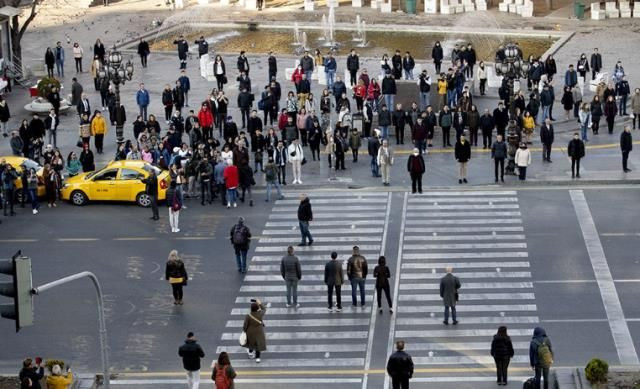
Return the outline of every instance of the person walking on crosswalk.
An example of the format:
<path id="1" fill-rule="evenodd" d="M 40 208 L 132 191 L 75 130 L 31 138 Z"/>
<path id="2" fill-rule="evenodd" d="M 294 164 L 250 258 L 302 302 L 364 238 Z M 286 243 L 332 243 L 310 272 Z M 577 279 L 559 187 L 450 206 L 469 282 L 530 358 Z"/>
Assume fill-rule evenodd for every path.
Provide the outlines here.
<path id="1" fill-rule="evenodd" d="M 256 363 L 260 363 L 261 352 L 266 351 L 266 339 L 264 330 L 263 317 L 266 312 L 266 308 L 259 299 L 254 299 L 251 304 L 251 312 L 246 315 L 243 326 L 243 330 L 246 334 L 246 343 L 242 346 L 248 349 L 248 355 L 250 359 L 255 358 Z"/>
<path id="2" fill-rule="evenodd" d="M 298 304 L 297 285 L 301 277 L 301 266 L 298 257 L 294 255 L 294 248 L 290 245 L 287 249 L 287 254 L 281 259 L 280 272 L 286 284 L 286 296 L 287 302 L 286 307 L 289 308 L 293 305 L 296 309 L 301 305 Z"/>
<path id="3" fill-rule="evenodd" d="M 201 363 L 200 359 L 205 357 L 205 354 L 201 346 L 197 343 L 193 332 L 188 332 L 186 342 L 179 348 L 178 354 L 183 359 L 183 366 L 187 373 L 187 389 L 198 389 L 200 381 L 200 373 Z"/>
<path id="4" fill-rule="evenodd" d="M 326 263 L 324 274 L 324 281 L 327 286 L 328 308 L 329 312 L 333 312 L 333 292 L 335 288 L 336 300 L 336 312 L 342 312 L 341 295 L 341 287 L 344 282 L 344 275 L 341 261 L 337 261 L 338 254 L 335 251 L 331 253 L 331 260 Z"/>
<path id="5" fill-rule="evenodd" d="M 379 313 L 383 312 L 381 304 L 382 295 L 382 291 L 384 291 L 389 308 L 389 312 L 392 314 L 393 312 L 392 301 L 390 293 L 390 284 L 389 286 L 390 271 L 388 266 L 386 266 L 386 259 L 384 256 L 380 256 L 378 260 L 378 265 L 374 269 L 373 275 L 376 280 L 375 286 L 376 290 L 377 302 Z"/>
<path id="6" fill-rule="evenodd" d="M 456 312 L 456 304 L 458 300 L 458 290 L 461 286 L 460 280 L 452 274 L 454 268 L 450 267 L 447 267 L 445 276 L 440 279 L 440 296 L 442 297 L 445 308 L 444 311 L 444 319 L 443 323 L 448 326 L 449 322 L 449 312 L 451 309 L 451 314 L 454 325 L 458 324 Z"/>
<path id="7" fill-rule="evenodd" d="M 405 346 L 405 342 L 399 339 L 396 343 L 396 351 L 389 358 L 386 369 L 392 380 L 392 389 L 409 389 L 409 383 L 414 371 L 414 365 L 411 356 L 404 351 Z"/>
<path id="8" fill-rule="evenodd" d="M 235 251 L 237 268 L 239 273 L 246 274 L 246 269 L 247 253 L 248 253 L 251 236 L 251 233 L 249 229 L 245 224 L 245 219 L 241 216 L 236 224 L 230 229 L 230 239 Z"/>
<path id="9" fill-rule="evenodd" d="M 553 363 L 553 352 L 551 343 L 544 329 L 540 327 L 535 327 L 529 350 L 530 365 L 535 373 L 535 389 L 540 389 L 541 385 L 541 377 L 544 382 L 544 389 L 548 389 L 549 385 L 549 372 L 550 368 Z"/>
<path id="10" fill-rule="evenodd" d="M 361 306 L 364 307 L 365 303 L 365 284 L 368 271 L 367 260 L 359 252 L 359 247 L 354 245 L 352 256 L 349 258 L 347 266 L 347 274 L 351 283 L 352 295 L 352 304 L 355 308 L 357 305 L 357 299 L 356 292 L 359 287 L 361 300 Z"/>
<path id="11" fill-rule="evenodd" d="M 298 209 L 297 215 L 298 217 L 301 236 L 301 243 L 297 246 L 306 246 L 308 238 L 308 244 L 310 247 L 313 243 L 313 239 L 309 230 L 309 223 L 313 220 L 313 216 L 312 209 L 309 198 L 306 194 L 302 194 L 300 198 L 300 203 Z"/>
<path id="12" fill-rule="evenodd" d="M 491 354 L 495 361 L 497 373 L 497 384 L 507 386 L 507 371 L 510 360 L 514 355 L 514 351 L 511 339 L 510 338 L 507 333 L 507 327 L 503 326 L 500 326 L 496 334 L 493 338 L 491 345 Z"/>

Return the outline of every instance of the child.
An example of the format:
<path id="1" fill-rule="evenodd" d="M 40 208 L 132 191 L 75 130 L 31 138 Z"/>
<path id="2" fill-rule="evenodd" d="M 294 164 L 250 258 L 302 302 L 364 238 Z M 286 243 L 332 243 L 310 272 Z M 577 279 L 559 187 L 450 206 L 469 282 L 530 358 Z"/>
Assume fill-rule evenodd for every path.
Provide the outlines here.
<path id="1" fill-rule="evenodd" d="M 353 162 L 357 162 L 358 158 L 358 152 L 359 148 L 361 145 L 361 139 L 359 134 L 357 128 L 352 128 L 349 140 L 349 145 L 352 151 L 353 158 Z"/>

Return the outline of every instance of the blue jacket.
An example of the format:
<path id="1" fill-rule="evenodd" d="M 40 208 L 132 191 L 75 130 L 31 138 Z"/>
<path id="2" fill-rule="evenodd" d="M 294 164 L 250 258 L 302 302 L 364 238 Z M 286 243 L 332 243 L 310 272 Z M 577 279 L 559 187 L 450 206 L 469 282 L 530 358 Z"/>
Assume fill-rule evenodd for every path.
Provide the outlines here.
<path id="1" fill-rule="evenodd" d="M 547 344 L 552 354 L 553 352 L 550 340 L 548 338 L 544 329 L 540 327 L 535 327 L 533 335 L 530 345 L 529 351 L 530 365 L 533 367 L 539 366 L 538 355 L 538 345 L 543 342 Z"/>
<path id="2" fill-rule="evenodd" d="M 64 62 L 65 60 L 65 52 L 64 48 L 60 47 L 61 48 L 55 47 L 52 50 L 54 54 L 54 58 L 56 59 L 56 63 L 58 61 Z M 60 59 L 58 59 L 58 48 L 60 51 Z"/>
<path id="3" fill-rule="evenodd" d="M 326 58 L 324 62 L 325 70 L 325 72 L 334 71 L 336 71 L 337 67 L 337 64 L 335 58 L 331 57 L 332 58 Z"/>
<path id="4" fill-rule="evenodd" d="M 565 74 L 565 86 L 569 86 L 573 87 L 574 86 L 578 83 L 577 78 L 577 72 L 575 71 L 571 71 L 567 70 Z"/>
<path id="5" fill-rule="evenodd" d="M 136 95 L 136 101 L 139 106 L 145 107 L 149 105 L 150 101 L 150 97 L 148 91 L 145 89 L 144 91 L 139 89 Z"/>
<path id="6" fill-rule="evenodd" d="M 178 81 L 179 81 L 182 88 L 184 92 L 188 92 L 190 89 L 190 80 L 186 75 L 184 76 L 179 77 Z"/>

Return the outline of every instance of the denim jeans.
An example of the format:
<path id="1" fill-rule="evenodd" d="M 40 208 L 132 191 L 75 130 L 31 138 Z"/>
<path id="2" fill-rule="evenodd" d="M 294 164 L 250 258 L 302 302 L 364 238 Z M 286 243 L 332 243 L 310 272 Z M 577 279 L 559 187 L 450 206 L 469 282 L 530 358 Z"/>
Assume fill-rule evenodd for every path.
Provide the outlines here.
<path id="1" fill-rule="evenodd" d="M 147 121 L 147 110 L 148 106 L 139 106 L 139 110 L 140 114 L 145 122 Z"/>
<path id="2" fill-rule="evenodd" d="M 588 141 L 588 135 L 587 137 L 588 128 L 587 124 L 583 124 L 582 126 L 581 124 L 581 139 L 584 141 Z"/>
<path id="3" fill-rule="evenodd" d="M 405 80 L 413 80 L 414 78 L 413 73 L 413 69 L 409 70 L 404 70 L 405 78 Z"/>
<path id="4" fill-rule="evenodd" d="M 388 139 L 389 135 L 389 126 L 380 126 L 381 134 L 382 139 Z"/>
<path id="5" fill-rule="evenodd" d="M 228 205 L 233 204 L 235 204 L 237 201 L 237 188 L 228 188 L 227 191 L 227 195 Z"/>
<path id="6" fill-rule="evenodd" d="M 383 95 L 387 108 L 391 111 L 393 111 L 394 107 L 394 101 L 395 95 L 391 94 L 386 94 L 384 95 Z"/>
<path id="7" fill-rule="evenodd" d="M 359 288 L 360 292 L 361 304 L 363 307 L 365 303 L 365 281 L 367 281 L 363 278 L 355 278 L 355 277 L 350 280 L 351 284 L 352 294 L 352 303 L 355 307 L 357 304 L 356 288 Z"/>
<path id="8" fill-rule="evenodd" d="M 29 196 L 29 198 L 31 202 L 32 210 L 36 210 L 39 209 L 39 205 L 36 190 L 34 189 L 30 189 L 28 190 Z"/>
<path id="9" fill-rule="evenodd" d="M 307 238 L 309 242 L 309 243 L 313 242 L 313 239 L 310 233 L 309 228 L 309 222 L 307 221 L 299 221 L 299 224 L 301 236 L 301 243 L 306 244 Z"/>
<path id="10" fill-rule="evenodd" d="M 278 196 L 278 200 L 279 199 L 283 197 L 281 192 L 280 185 L 277 181 L 273 181 L 275 182 L 268 182 L 266 183 L 267 201 L 271 201 L 271 191 L 272 187 L 275 187 L 277 191 Z"/>
<path id="11" fill-rule="evenodd" d="M 309 82 L 310 83 L 311 83 L 313 71 L 305 71 L 306 78 Z"/>
<path id="12" fill-rule="evenodd" d="M 619 103 L 618 114 L 621 115 L 627 115 L 626 108 L 627 103 L 628 95 L 621 95 L 620 98 Z"/>
<path id="13" fill-rule="evenodd" d="M 237 268 L 239 272 L 246 272 L 246 264 L 247 254 L 248 250 L 243 247 L 238 245 L 234 245 L 234 249 L 235 251 Z"/>
<path id="14" fill-rule="evenodd" d="M 426 110 L 426 107 L 430 105 L 430 93 L 426 92 L 427 93 L 421 92 L 420 95 L 420 110 L 422 111 Z"/>
<path id="15" fill-rule="evenodd" d="M 64 62 L 59 60 L 56 60 L 55 62 L 56 66 L 56 70 L 59 77 L 64 77 Z"/>
<path id="16" fill-rule="evenodd" d="M 448 322 L 449 318 L 449 310 L 451 310 L 451 314 L 453 322 L 457 321 L 456 308 L 455 306 L 450 306 L 452 307 L 446 306 L 445 305 L 444 312 L 444 320 Z"/>
<path id="17" fill-rule="evenodd" d="M 298 280 L 285 280 L 286 286 L 286 292 L 287 304 L 290 305 L 293 303 L 295 306 L 297 303 L 297 288 Z"/>
<path id="18" fill-rule="evenodd" d="M 543 104 L 542 109 L 543 116 L 542 118 L 542 122 L 548 118 L 550 118 L 550 106 L 544 106 Z"/>
<path id="19" fill-rule="evenodd" d="M 371 156 L 371 166 L 372 176 L 374 177 L 378 177 L 379 175 L 379 168 L 377 162 L 377 157 L 375 156 Z"/>
<path id="20" fill-rule="evenodd" d="M 457 98 L 456 90 L 447 90 L 447 104 L 450 108 L 454 106 L 456 106 L 455 105 Z"/>
<path id="21" fill-rule="evenodd" d="M 332 90 L 335 78 L 335 71 L 325 71 L 326 75 L 328 88 L 330 90 Z"/>

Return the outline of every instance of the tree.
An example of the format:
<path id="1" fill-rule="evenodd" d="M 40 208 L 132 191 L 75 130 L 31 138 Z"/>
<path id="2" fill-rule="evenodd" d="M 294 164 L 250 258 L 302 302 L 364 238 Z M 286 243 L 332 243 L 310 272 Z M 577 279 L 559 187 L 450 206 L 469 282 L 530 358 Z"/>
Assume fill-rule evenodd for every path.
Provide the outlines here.
<path id="1" fill-rule="evenodd" d="M 26 11 L 28 15 L 21 25 L 18 15 L 12 17 L 10 24 L 10 35 L 13 55 L 20 61 L 22 60 L 21 44 L 21 40 L 28 27 L 37 15 L 37 7 L 42 0 L 31 0 L 30 9 Z M 21 7 L 22 0 L 0 0 L 0 7 L 9 6 L 23 10 Z"/>

